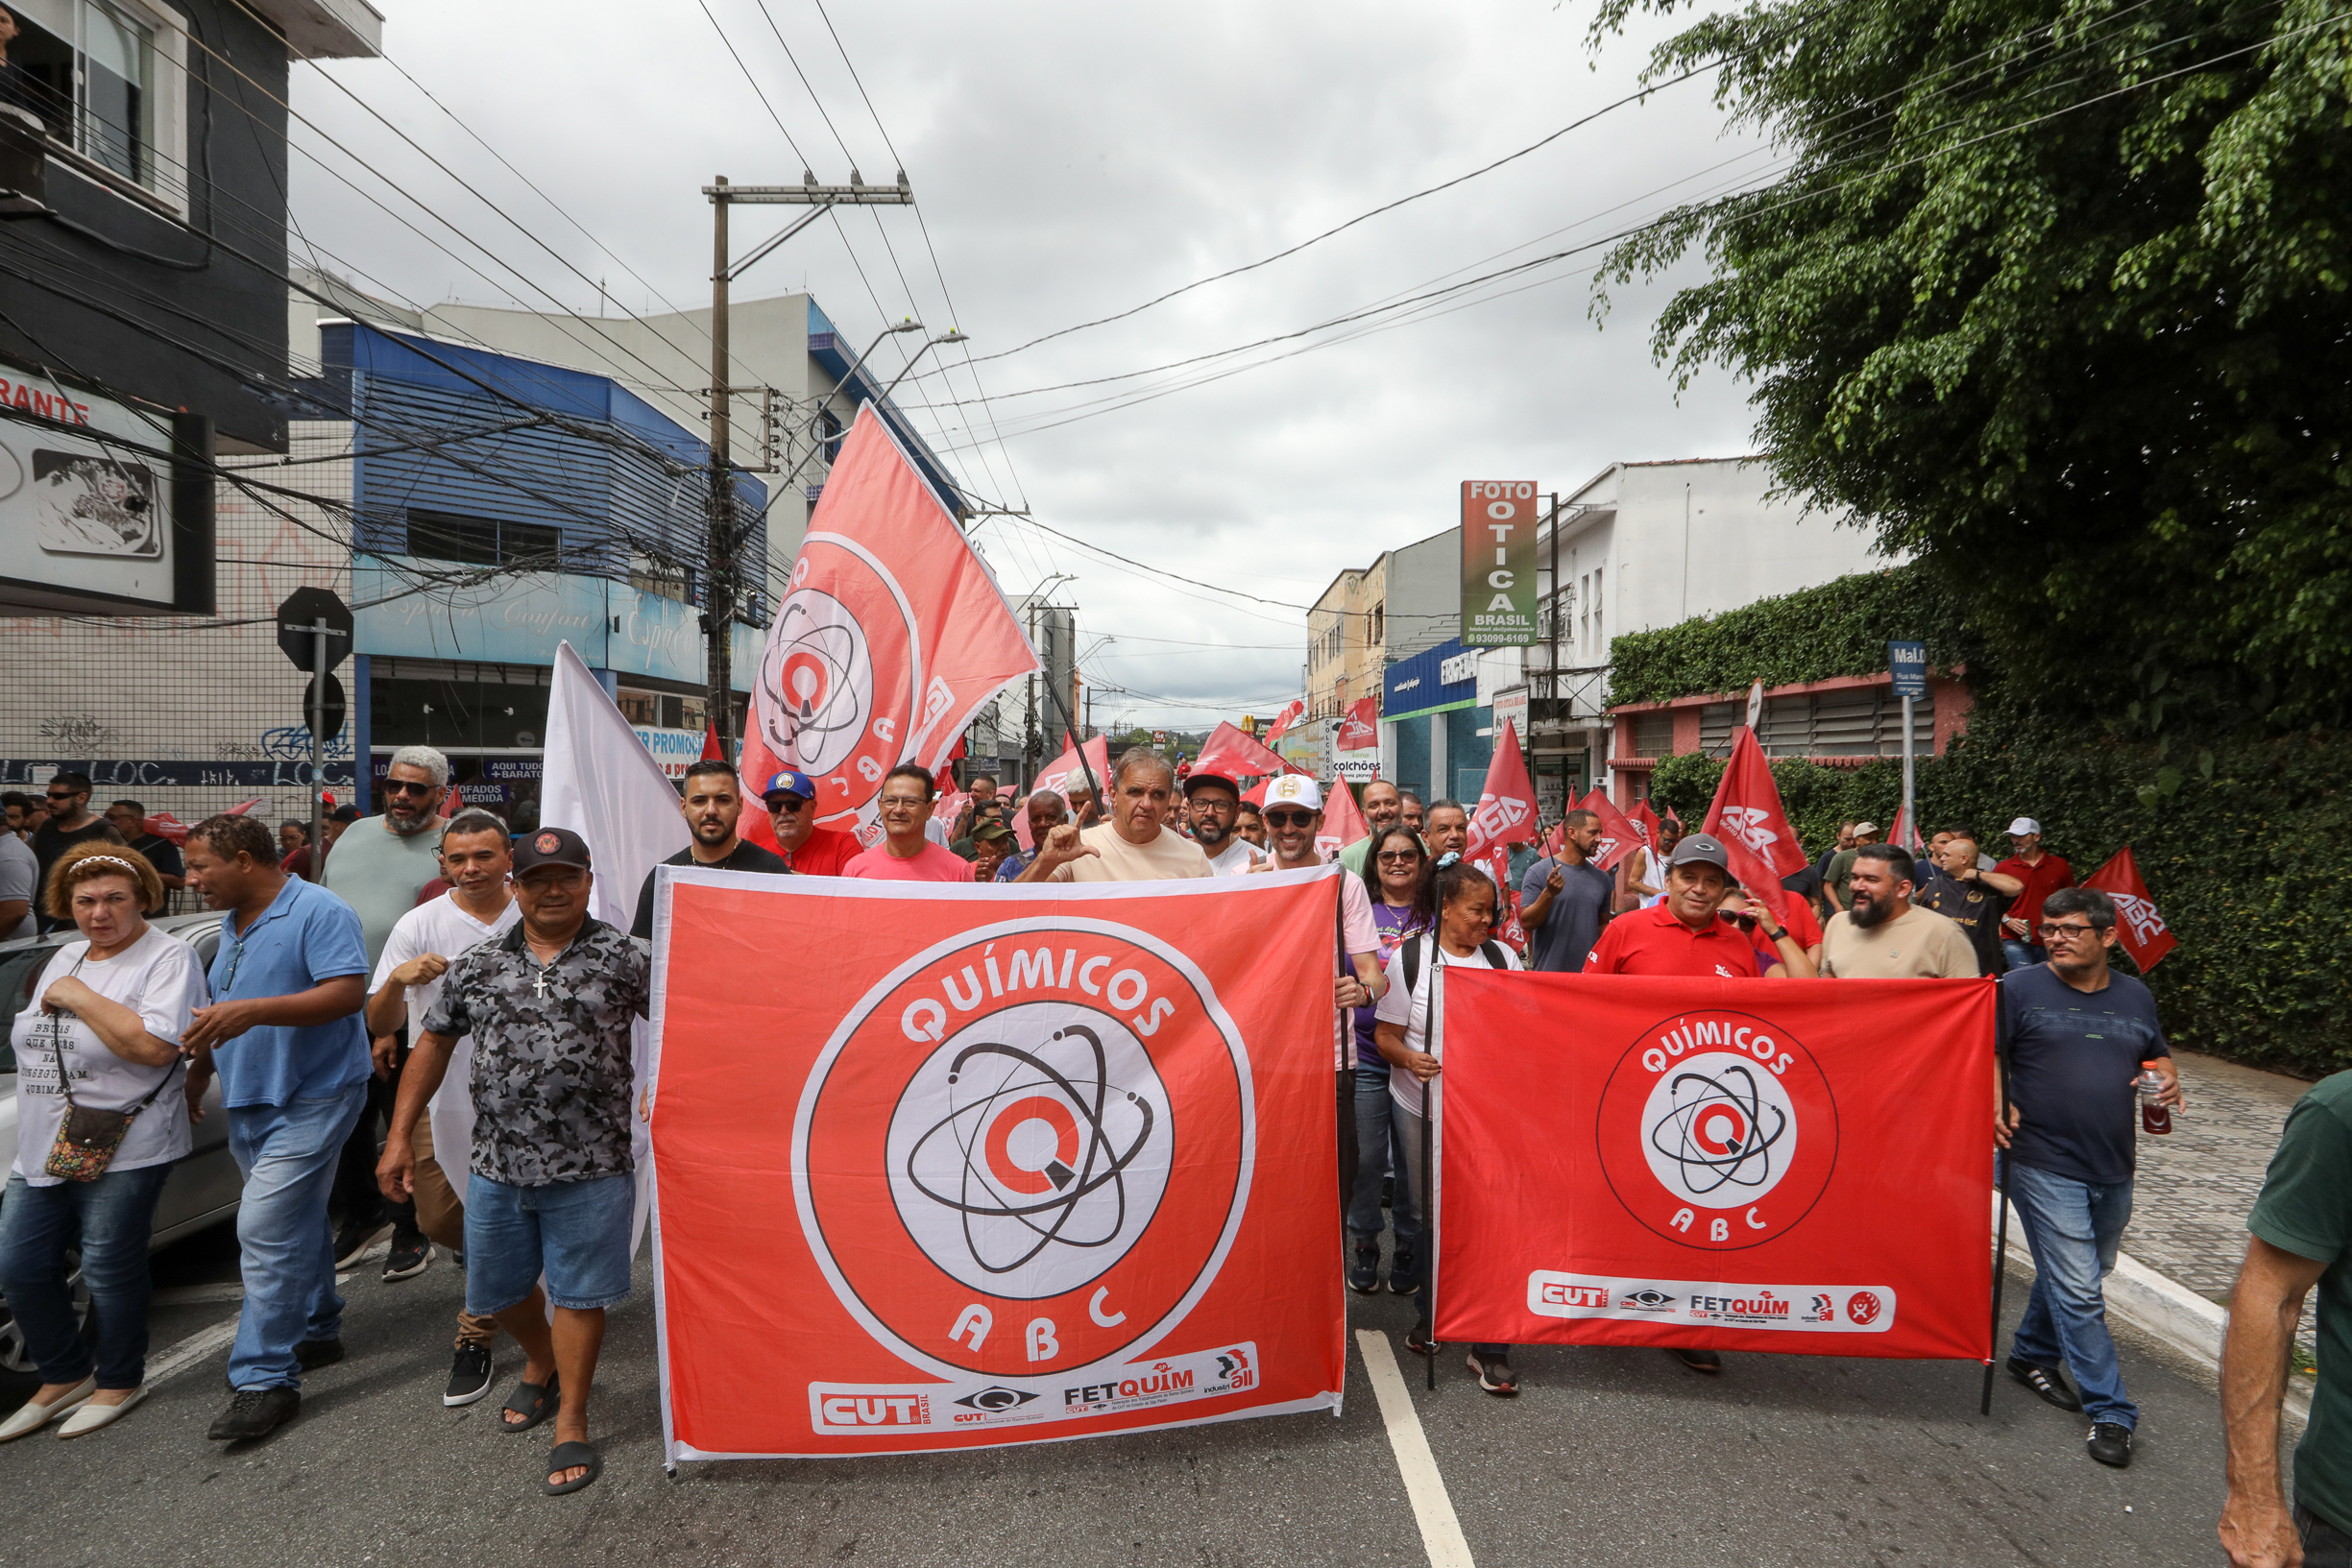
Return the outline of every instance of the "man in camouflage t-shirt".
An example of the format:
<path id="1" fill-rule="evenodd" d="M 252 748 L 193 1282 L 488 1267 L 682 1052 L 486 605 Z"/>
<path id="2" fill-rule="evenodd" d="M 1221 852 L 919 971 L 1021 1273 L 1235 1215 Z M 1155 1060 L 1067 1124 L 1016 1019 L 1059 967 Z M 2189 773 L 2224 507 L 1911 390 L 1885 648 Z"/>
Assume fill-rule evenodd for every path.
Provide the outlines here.
<path id="1" fill-rule="evenodd" d="M 523 1349 L 529 1361 L 501 1416 L 510 1430 L 524 1430 L 555 1414 L 557 1440 L 543 1487 L 550 1493 L 576 1490 L 600 1473 L 600 1458 L 587 1441 L 586 1406 L 607 1309 L 628 1295 L 634 1189 L 631 1146 L 633 1020 L 647 1012 L 650 959 L 623 931 L 589 917 L 589 847 L 569 830 L 546 829 L 523 837 L 513 856 L 521 921 L 503 936 L 470 949 L 451 964 L 403 1077 L 394 1126 L 378 1173 L 388 1194 L 404 1194 L 414 1167 L 408 1138 L 444 1073 L 454 1040 L 470 1033 L 475 1046 L 470 1085 L 476 1124 L 466 1197 L 467 1311 L 496 1317 Z M 544 1273 L 555 1312 L 547 1323 L 536 1283 Z"/>

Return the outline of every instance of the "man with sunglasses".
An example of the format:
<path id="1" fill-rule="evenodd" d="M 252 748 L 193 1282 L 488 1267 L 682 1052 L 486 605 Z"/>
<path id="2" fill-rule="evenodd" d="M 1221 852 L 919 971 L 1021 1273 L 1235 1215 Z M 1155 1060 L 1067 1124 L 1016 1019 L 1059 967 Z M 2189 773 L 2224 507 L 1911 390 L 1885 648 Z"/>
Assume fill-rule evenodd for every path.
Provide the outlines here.
<path id="1" fill-rule="evenodd" d="M 2036 936 L 2049 953 L 2047 962 L 2011 971 L 1999 981 L 2008 1080 L 2006 1112 L 1995 1128 L 2006 1188 L 2025 1234 L 2036 1268 L 2035 1282 L 2007 1360 L 2009 1373 L 2049 1405 L 2089 1416 L 2088 1454 L 2100 1464 L 2121 1468 L 2129 1463 L 2139 1411 L 2127 1396 L 2106 1320 L 2101 1279 L 2115 1265 L 2121 1236 L 2131 1215 L 2137 1130 L 2135 1081 L 2148 1065 L 2162 1077 L 2161 1102 L 2180 1106 L 2178 1080 L 2152 997 L 2142 980 L 2110 971 L 2107 955 L 2117 940 L 2115 905 L 2103 891 L 2076 887 L 2051 891 L 2043 902 Z M 2069 1387 L 2063 1369 L 2072 1369 L 2080 1391 Z"/>
<path id="2" fill-rule="evenodd" d="M 1234 832 L 1239 813 L 1240 790 L 1235 781 L 1213 773 L 1189 774 L 1182 784 L 1193 841 L 1201 849 L 1217 876 L 1245 875 L 1268 858 L 1262 851 Z"/>
<path id="3" fill-rule="evenodd" d="M 788 769 L 771 775 L 764 792 L 764 804 L 769 812 L 778 846 L 788 870 L 797 875 L 840 876 L 848 862 L 862 851 L 853 835 L 815 826 L 815 785 L 805 773 Z"/>
<path id="4" fill-rule="evenodd" d="M 49 819 L 36 830 L 30 842 L 37 867 L 34 902 L 36 908 L 40 905 L 39 889 L 45 887 L 52 867 L 67 850 L 79 844 L 95 840 L 122 844 L 123 838 L 109 822 L 88 810 L 93 783 L 84 774 L 61 771 L 52 778 L 46 791 Z M 38 924 L 44 932 L 72 926 L 72 922 L 41 914 Z"/>

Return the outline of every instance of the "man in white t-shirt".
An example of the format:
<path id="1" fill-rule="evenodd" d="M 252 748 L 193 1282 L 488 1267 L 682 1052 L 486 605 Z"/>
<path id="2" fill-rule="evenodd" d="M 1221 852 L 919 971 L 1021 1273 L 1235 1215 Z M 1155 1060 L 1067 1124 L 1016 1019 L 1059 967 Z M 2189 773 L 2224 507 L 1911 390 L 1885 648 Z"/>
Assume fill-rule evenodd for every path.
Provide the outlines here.
<path id="1" fill-rule="evenodd" d="M 1194 842 L 1201 849 L 1216 876 L 1245 875 L 1267 859 L 1267 854 L 1235 832 L 1240 804 L 1240 790 L 1235 780 L 1215 774 L 1194 773 L 1184 780 L 1182 787 Z"/>
<path id="2" fill-rule="evenodd" d="M 512 862 L 506 825 L 490 812 L 473 808 L 450 819 L 441 833 L 441 864 L 452 889 L 417 905 L 394 924 L 372 979 L 366 1016 L 371 1037 L 392 1036 L 411 1015 L 421 1020 L 436 1001 L 450 962 L 469 948 L 505 933 L 520 915 L 509 878 Z M 445 1078 L 412 1142 L 417 1161 L 413 1189 L 419 1226 L 428 1239 L 455 1252 L 464 1245 L 464 1208 L 457 1190 L 435 1153 L 445 1147 L 460 1162 L 459 1180 L 472 1145 L 473 1113 L 470 1090 L 472 1039 L 458 1039 Z M 444 1397 L 445 1408 L 470 1405 L 490 1391 L 496 1319 L 469 1315 L 460 1307 L 452 1375 Z"/>
<path id="3" fill-rule="evenodd" d="M 1017 881 L 1044 880 L 1100 882 L 1205 878 L 1215 874 L 1200 847 L 1167 824 L 1174 793 L 1174 769 L 1163 756 L 1143 746 L 1122 753 L 1113 767 L 1111 821 L 1083 829 L 1068 822 L 1054 828 Z"/>

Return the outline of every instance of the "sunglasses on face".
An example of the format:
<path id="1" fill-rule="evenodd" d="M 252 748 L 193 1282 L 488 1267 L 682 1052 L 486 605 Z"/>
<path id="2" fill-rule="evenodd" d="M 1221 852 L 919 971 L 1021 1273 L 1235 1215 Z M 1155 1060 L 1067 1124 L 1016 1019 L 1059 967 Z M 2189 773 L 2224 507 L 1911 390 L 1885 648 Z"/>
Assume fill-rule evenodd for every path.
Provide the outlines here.
<path id="1" fill-rule="evenodd" d="M 1411 851 L 1381 852 L 1375 858 L 1377 863 L 1384 865 L 1409 865 L 1418 863 L 1420 855 Z"/>
<path id="2" fill-rule="evenodd" d="M 766 800 L 767 809 L 772 813 L 787 814 L 796 812 L 808 805 L 807 801 L 795 795 L 788 795 L 769 796 Z"/>
<path id="3" fill-rule="evenodd" d="M 48 791 L 45 795 L 46 799 L 53 803 L 68 803 L 77 798 L 79 792 L 73 791 L 59 792 L 55 791 Z"/>
<path id="4" fill-rule="evenodd" d="M 1278 828 L 1289 828 L 1304 826 L 1313 820 L 1313 813 L 1301 811 L 1274 810 L 1264 813 L 1264 819 L 1269 825 Z"/>
<path id="5" fill-rule="evenodd" d="M 390 781 L 384 785 L 387 795 L 404 795 L 413 794 L 421 796 L 428 796 L 434 792 L 436 786 L 428 783 L 404 781 Z"/>

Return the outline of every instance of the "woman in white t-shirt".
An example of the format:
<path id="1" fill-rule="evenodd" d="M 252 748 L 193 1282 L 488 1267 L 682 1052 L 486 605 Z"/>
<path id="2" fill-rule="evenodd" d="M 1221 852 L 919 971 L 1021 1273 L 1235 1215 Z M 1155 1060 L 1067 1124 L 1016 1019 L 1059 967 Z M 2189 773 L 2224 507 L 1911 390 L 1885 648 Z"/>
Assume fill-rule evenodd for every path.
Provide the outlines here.
<path id="1" fill-rule="evenodd" d="M 156 1202 L 173 1163 L 188 1154 L 192 1143 L 181 1040 L 194 1009 L 209 1001 L 203 966 L 189 945 L 148 925 L 140 911 L 163 903 L 161 877 L 142 855 L 109 841 L 77 845 L 59 859 L 45 890 L 45 912 L 75 924 L 85 939 L 62 947 L 42 971 L 11 1033 L 18 1078 L 18 1141 L 0 1213 L 0 1283 L 43 1381 L 29 1402 L 0 1424 L 0 1442 L 23 1437 L 63 1418 L 61 1436 L 77 1437 L 116 1421 L 142 1399 L 150 1287 L 148 1251 Z M 51 1174 L 52 1165 L 76 1170 L 63 1151 L 52 1158 L 69 1110 L 130 1112 L 129 1125 L 99 1173 Z M 83 1343 L 73 1309 L 64 1251 L 79 1237 L 81 1271 L 99 1326 L 95 1355 Z"/>
<path id="2" fill-rule="evenodd" d="M 1516 970 L 1516 960 L 1491 933 L 1499 897 L 1491 880 L 1475 866 L 1449 853 L 1424 873 L 1412 923 L 1421 926 L 1421 933 L 1406 939 L 1389 960 L 1386 989 L 1375 1010 L 1375 1044 L 1391 1066 L 1390 1086 L 1406 1158 L 1406 1180 L 1418 1203 L 1424 1191 L 1425 1085 L 1442 1072 L 1439 1055 L 1430 1049 L 1429 1014 L 1435 987 L 1430 978 L 1439 965 Z M 1468 1363 L 1488 1392 L 1504 1396 L 1516 1394 L 1515 1374 L 1508 1363 L 1508 1345 L 1473 1344 Z M 1430 1295 L 1425 1291 L 1416 1295 L 1417 1318 L 1406 1344 L 1416 1354 L 1432 1355 Z"/>

